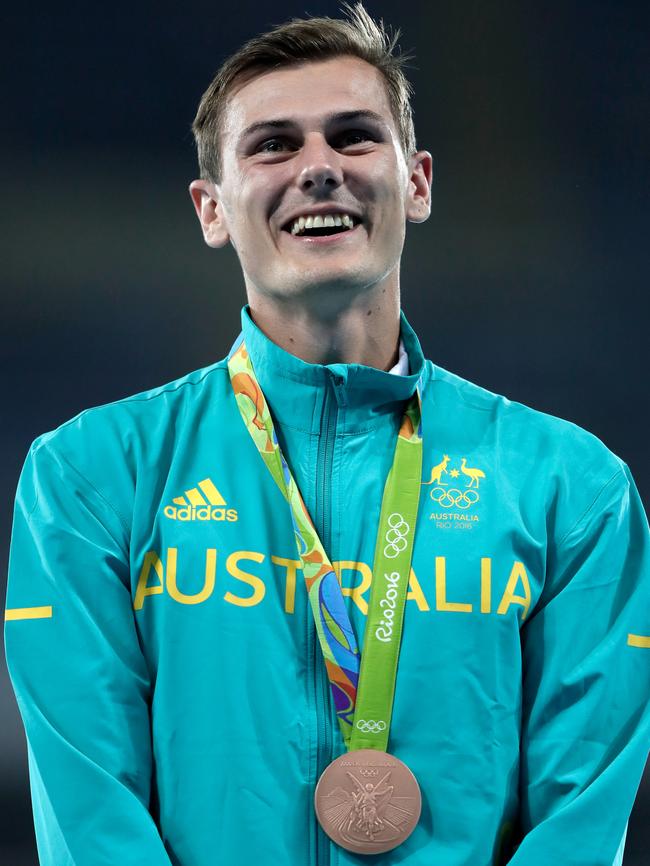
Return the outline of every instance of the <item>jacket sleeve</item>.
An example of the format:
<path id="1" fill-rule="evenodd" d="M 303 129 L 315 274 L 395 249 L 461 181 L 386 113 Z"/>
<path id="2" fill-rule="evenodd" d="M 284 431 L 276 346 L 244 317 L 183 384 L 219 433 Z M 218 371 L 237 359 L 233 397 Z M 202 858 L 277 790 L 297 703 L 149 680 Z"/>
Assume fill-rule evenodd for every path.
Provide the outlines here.
<path id="1" fill-rule="evenodd" d="M 169 858 L 149 809 L 152 772 L 152 752 L 149 715 L 150 680 L 136 631 L 131 600 L 128 559 L 129 534 L 125 520 L 69 462 L 46 443 L 36 439 L 25 463 L 18 486 L 10 551 L 4 653 L 26 733 L 30 783 L 37 845 L 41 866 L 143 866 L 171 866 Z"/>
<path id="2" fill-rule="evenodd" d="M 621 863 L 627 825 L 650 748 L 650 549 L 647 519 L 628 467 L 619 460 L 620 468 L 601 489 L 587 510 L 548 553 L 546 585 L 536 609 L 521 631 L 524 670 L 520 780 L 520 819 L 523 838 L 509 866 L 548 866 L 549 862 L 569 866 L 614 866 Z"/>

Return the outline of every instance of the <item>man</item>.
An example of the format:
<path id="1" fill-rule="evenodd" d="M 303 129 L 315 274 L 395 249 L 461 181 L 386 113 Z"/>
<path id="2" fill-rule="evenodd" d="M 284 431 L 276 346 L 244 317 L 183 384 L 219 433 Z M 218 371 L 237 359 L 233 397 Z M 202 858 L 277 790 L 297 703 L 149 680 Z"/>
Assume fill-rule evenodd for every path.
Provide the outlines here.
<path id="1" fill-rule="evenodd" d="M 8 665 L 25 725 L 39 856 L 44 866 L 270 864 L 351 864 L 370 853 L 376 863 L 451 866 L 510 863 L 514 866 L 611 866 L 622 861 L 625 830 L 649 748 L 650 550 L 647 521 L 628 467 L 593 436 L 574 425 L 511 402 L 425 361 L 416 336 L 400 309 L 399 268 L 406 222 L 422 222 L 430 211 L 431 156 L 415 147 L 406 80 L 384 32 L 357 5 L 346 20 L 311 19 L 289 23 L 248 43 L 223 65 L 202 99 L 194 126 L 202 176 L 189 187 L 206 243 L 215 248 L 233 243 L 241 264 L 248 298 L 240 334 L 227 358 L 170 384 L 84 413 L 34 441 L 19 483 L 12 543 L 5 632 Z"/>

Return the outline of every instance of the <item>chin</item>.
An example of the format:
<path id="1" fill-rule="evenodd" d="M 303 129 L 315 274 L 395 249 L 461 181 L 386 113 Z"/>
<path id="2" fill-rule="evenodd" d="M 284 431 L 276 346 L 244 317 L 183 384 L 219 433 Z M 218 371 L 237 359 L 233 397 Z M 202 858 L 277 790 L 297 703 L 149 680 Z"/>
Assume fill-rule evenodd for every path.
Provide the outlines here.
<path id="1" fill-rule="evenodd" d="M 283 292 L 297 298 L 301 296 L 305 297 L 315 293 L 322 294 L 325 290 L 329 295 L 338 296 L 344 296 L 353 295 L 366 290 L 377 283 L 384 272 L 376 273 L 365 268 L 347 266 L 338 268 L 329 267 L 304 269 L 287 276 L 282 282 Z"/>

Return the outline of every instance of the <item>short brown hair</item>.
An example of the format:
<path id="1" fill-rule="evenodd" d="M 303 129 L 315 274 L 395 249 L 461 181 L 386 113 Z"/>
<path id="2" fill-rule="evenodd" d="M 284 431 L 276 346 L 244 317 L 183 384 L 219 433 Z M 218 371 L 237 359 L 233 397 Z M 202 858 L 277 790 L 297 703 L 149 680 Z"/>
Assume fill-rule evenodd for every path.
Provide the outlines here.
<path id="1" fill-rule="evenodd" d="M 391 111 L 397 127 L 402 148 L 407 158 L 417 150 L 410 98 L 413 90 L 402 69 L 410 56 L 393 53 L 400 34 L 399 30 L 391 37 L 385 29 L 383 21 L 375 22 L 359 2 L 352 6 L 347 3 L 342 4 L 348 20 L 325 17 L 295 18 L 248 41 L 222 64 L 201 99 L 192 128 L 197 147 L 201 178 L 218 183 L 222 174 L 220 133 L 228 98 L 235 85 L 244 83 L 269 70 L 346 55 L 356 56 L 374 66 L 383 76 Z"/>

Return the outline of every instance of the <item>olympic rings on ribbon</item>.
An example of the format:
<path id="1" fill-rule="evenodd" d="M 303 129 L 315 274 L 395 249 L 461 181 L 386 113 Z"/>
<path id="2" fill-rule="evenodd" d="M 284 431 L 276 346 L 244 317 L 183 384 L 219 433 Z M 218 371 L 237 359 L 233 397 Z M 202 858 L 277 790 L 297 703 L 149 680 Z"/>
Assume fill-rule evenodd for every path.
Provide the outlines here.
<path id="1" fill-rule="evenodd" d="M 410 531 L 410 527 L 399 513 L 395 512 L 389 516 L 388 521 L 389 528 L 385 536 L 385 539 L 387 543 L 384 549 L 384 555 L 388 558 L 395 558 L 406 549 L 407 545 L 406 536 Z"/>
<path id="2" fill-rule="evenodd" d="M 433 501 L 438 503 L 442 508 L 450 508 L 453 506 L 463 509 L 467 509 L 479 499 L 479 495 L 477 491 L 469 489 L 464 491 L 456 488 L 451 488 L 447 489 L 437 486 L 431 490 L 430 495 Z"/>
<path id="3" fill-rule="evenodd" d="M 375 720 L 361 720 L 361 719 L 356 722 L 356 727 L 363 732 L 370 733 L 379 733 L 386 730 L 386 723 L 382 720 L 377 721 Z"/>

